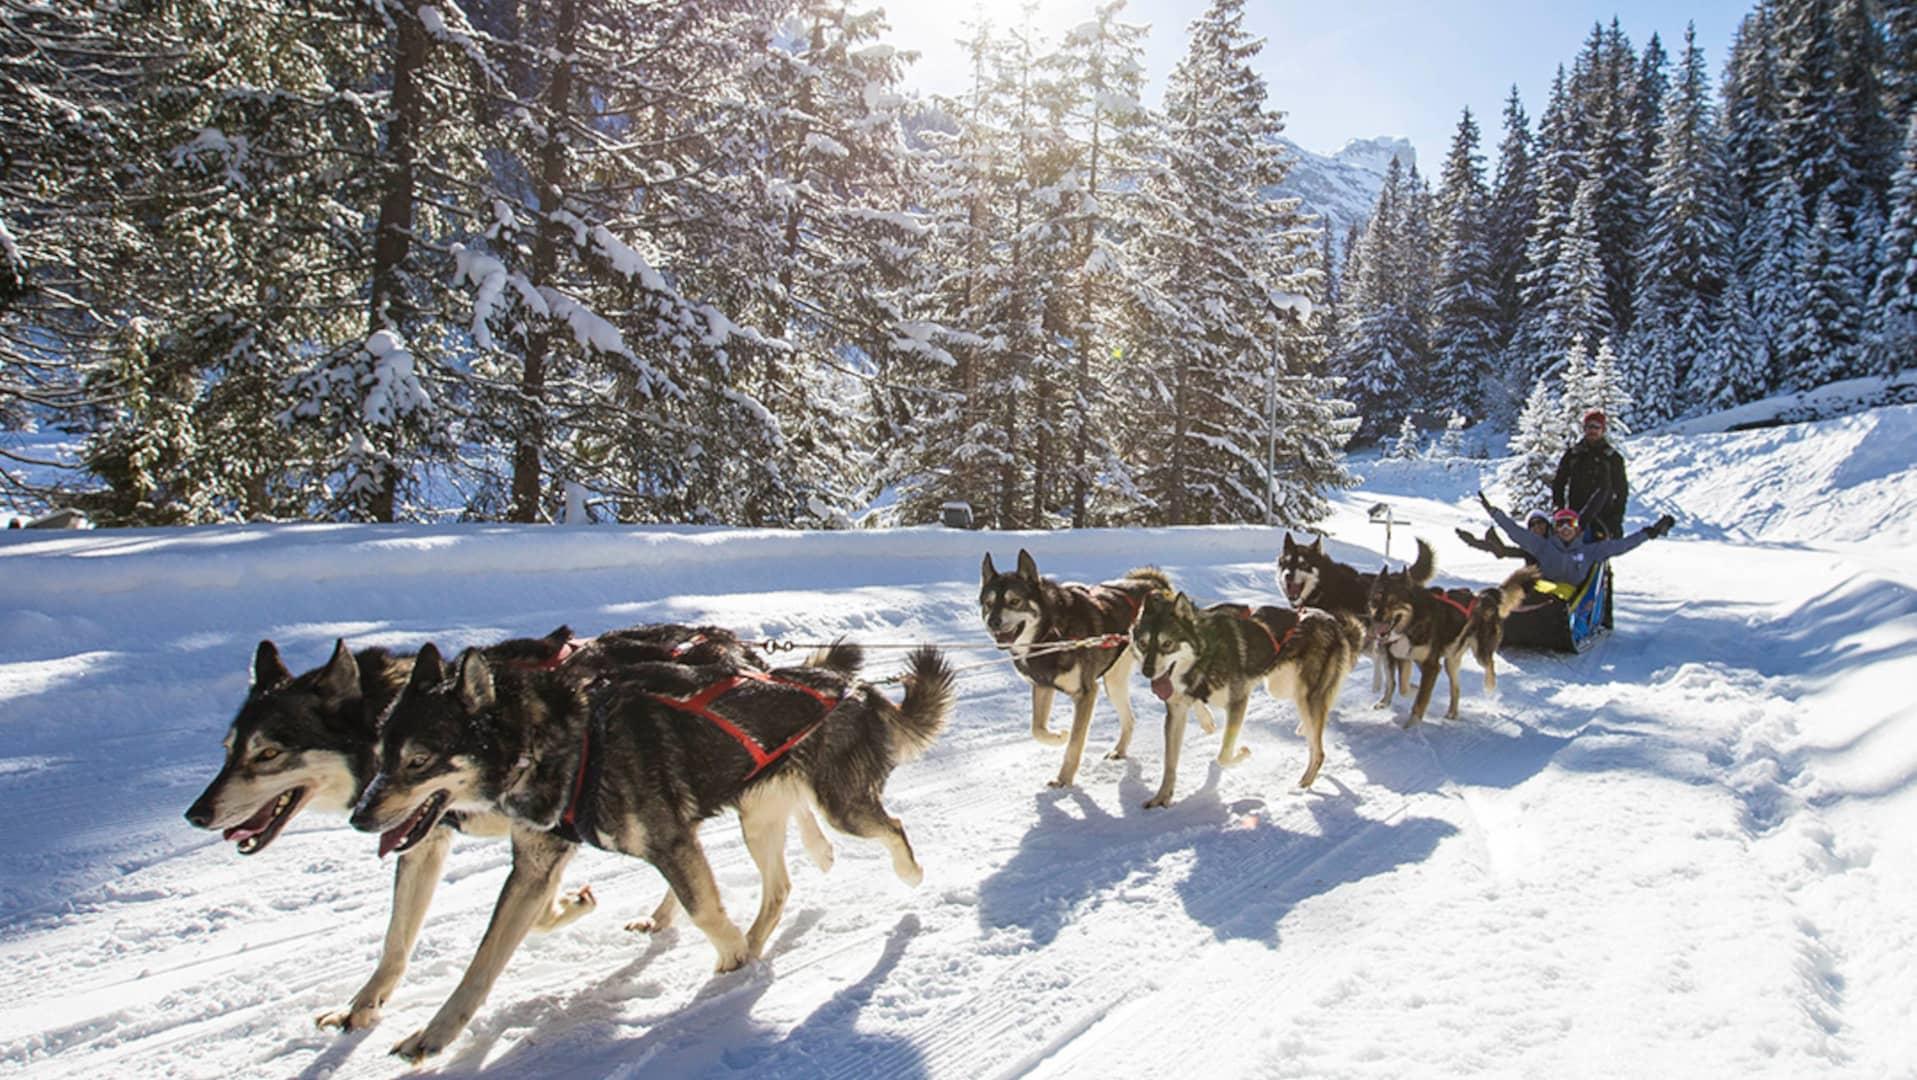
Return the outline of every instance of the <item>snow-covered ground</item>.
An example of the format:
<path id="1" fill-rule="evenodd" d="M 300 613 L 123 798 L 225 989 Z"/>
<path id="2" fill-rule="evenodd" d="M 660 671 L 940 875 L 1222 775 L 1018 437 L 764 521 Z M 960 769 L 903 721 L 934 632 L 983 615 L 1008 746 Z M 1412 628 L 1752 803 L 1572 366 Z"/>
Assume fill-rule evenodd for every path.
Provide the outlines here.
<path id="1" fill-rule="evenodd" d="M 794 851 L 795 893 L 763 963 L 715 977 L 710 946 L 689 926 L 646 940 L 620 928 L 658 899 L 660 877 L 640 861 L 583 851 L 566 878 L 595 886 L 599 911 L 520 950 L 467 1034 L 429 1069 L 535 1076 L 1588 1076 L 1917 1074 L 1917 709 L 1917 532 L 1917 406 L 1898 406 L 1805 426 L 1629 440 L 1638 515 L 1673 510 L 1681 531 L 1620 561 L 1616 635 L 1585 656 L 1511 656 L 1495 698 L 1468 669 L 1462 719 L 1406 732 L 1369 703 L 1363 665 L 1340 701 L 1315 789 L 1291 789 L 1305 757 L 1287 704 L 1257 698 L 1247 730 L 1253 758 L 1221 774 L 1195 728 L 1173 808 L 1146 813 L 1162 750 L 1148 690 L 1133 761 L 1088 760 L 1076 789 L 1047 790 L 1059 753 L 1029 740 L 1025 686 L 1003 665 L 965 675 L 956 719 L 931 754 L 894 774 L 887 802 L 905 821 L 928 878 L 908 891 L 875 845 L 838 837 L 839 864 L 823 876 Z M 1281 534 L 1254 528 L 1095 531 L 1011 536 L 936 530 L 818 534 L 613 528 L 297 526 L 5 535 L 0 546 L 0 1073 L 42 1076 L 396 1076 L 405 1068 L 384 1051 L 422 1024 L 452 988 L 479 938 L 508 860 L 503 843 L 460 840 L 406 979 L 375 1032 L 343 1036 L 314 1029 L 314 1015 L 343 1005 L 370 971 L 385 923 L 391 870 L 342 819 L 304 815 L 262 855 L 247 860 L 179 816 L 212 774 L 258 638 L 273 637 L 296 667 L 321 663 L 332 642 L 462 645 L 569 624 L 585 632 L 648 620 L 719 621 L 755 637 L 953 642 L 958 664 L 989 660 L 974 606 L 979 556 L 1030 546 L 1044 570 L 1083 580 L 1154 562 L 1199 598 L 1275 601 L 1269 566 Z M 1326 524 L 1339 557 L 1375 565 L 1383 537 L 1363 511 L 1385 498 L 1439 549 L 1442 579 L 1489 583 L 1508 569 L 1456 542 L 1453 526 L 1479 527 L 1476 469 L 1375 463 Z M 706 837 L 734 918 L 756 906 L 756 876 L 732 828 L 719 821 Z M 1109 747 L 1117 721 L 1101 703 L 1092 746 Z M 901 654 L 874 650 L 870 670 L 892 672 Z"/>

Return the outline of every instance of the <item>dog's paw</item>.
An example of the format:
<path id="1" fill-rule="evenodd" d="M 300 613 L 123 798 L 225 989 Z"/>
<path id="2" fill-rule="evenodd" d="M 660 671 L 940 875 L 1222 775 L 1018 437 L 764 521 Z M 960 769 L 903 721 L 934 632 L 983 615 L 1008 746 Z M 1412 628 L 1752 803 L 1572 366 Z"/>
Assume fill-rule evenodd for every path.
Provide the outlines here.
<path id="1" fill-rule="evenodd" d="M 1033 734 L 1035 741 L 1046 746 L 1061 746 L 1067 742 L 1068 736 L 1064 733 L 1053 732 L 1049 730 L 1042 730 L 1034 729 Z"/>
<path id="2" fill-rule="evenodd" d="M 1047 787 L 1053 789 L 1060 789 L 1069 788 L 1075 786 L 1072 780 L 1066 779 L 1062 778 L 1055 778 L 1047 782 Z"/>
<path id="3" fill-rule="evenodd" d="M 1112 761 L 1118 761 L 1127 760 L 1128 754 L 1124 751 L 1115 748 L 1105 755 L 1105 760 Z"/>
<path id="4" fill-rule="evenodd" d="M 1156 796 L 1142 804 L 1143 809 L 1166 808 L 1171 805 L 1172 799 L 1169 794 L 1165 794 Z"/>
<path id="5" fill-rule="evenodd" d="M 319 1015 L 315 1020 L 316 1027 L 323 1029 L 337 1029 L 343 1033 L 369 1029 L 378 1025 L 382 1017 L 381 1008 L 376 1004 L 356 1004 L 346 1009 L 331 1011 Z"/>
<path id="6" fill-rule="evenodd" d="M 737 946 L 720 950 L 719 956 L 714 969 L 715 974 L 725 974 L 739 969 L 751 958 L 749 949 L 742 938 Z"/>
<path id="7" fill-rule="evenodd" d="M 1217 759 L 1217 763 L 1223 767 L 1229 768 L 1241 763 L 1250 757 L 1253 751 L 1248 747 L 1240 747 L 1228 759 L 1222 752 Z"/>
<path id="8" fill-rule="evenodd" d="M 431 1034 L 430 1027 L 415 1033 L 394 1046 L 390 1051 L 390 1055 L 402 1058 L 414 1065 L 419 1065 L 427 1059 L 439 1053 L 444 1049 L 446 1041 Z"/>
<path id="9" fill-rule="evenodd" d="M 915 888 L 923 882 L 924 876 L 923 868 L 915 861 L 908 863 L 895 865 L 895 872 L 900 881 L 909 887 Z"/>
<path id="10" fill-rule="evenodd" d="M 669 928 L 669 920 L 663 922 L 650 916 L 644 916 L 628 922 L 623 926 L 626 931 L 635 933 L 656 934 Z"/>

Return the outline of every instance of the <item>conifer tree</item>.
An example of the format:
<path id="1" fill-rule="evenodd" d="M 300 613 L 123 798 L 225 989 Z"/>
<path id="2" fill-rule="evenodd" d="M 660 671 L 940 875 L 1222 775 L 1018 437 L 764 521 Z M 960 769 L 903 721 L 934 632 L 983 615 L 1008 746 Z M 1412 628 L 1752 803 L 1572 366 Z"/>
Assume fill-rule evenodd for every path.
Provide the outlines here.
<path id="1" fill-rule="evenodd" d="M 1551 482 L 1560 459 L 1568 444 L 1563 427 L 1559 395 L 1552 392 L 1547 379 L 1541 378 L 1535 381 L 1517 420 L 1509 445 L 1513 460 L 1504 473 L 1504 483 L 1510 491 L 1514 512 L 1523 507 L 1547 508 L 1551 499 Z"/>
<path id="2" fill-rule="evenodd" d="M 1490 275 L 1499 311 L 1498 344 L 1502 348 L 1509 345 L 1519 320 L 1519 276 L 1524 266 L 1526 230 L 1537 208 L 1538 195 L 1532 162 L 1533 148 L 1529 122 L 1514 84 L 1504 106 L 1502 138 L 1498 150 L 1498 167 L 1486 216 L 1486 244 L 1491 262 Z"/>
<path id="3" fill-rule="evenodd" d="M 1411 416 L 1407 414 L 1404 417 L 1387 455 L 1390 458 L 1398 460 L 1415 460 L 1421 456 L 1420 451 L 1421 436 Z"/>
<path id="4" fill-rule="evenodd" d="M 1871 290 L 1869 306 L 1870 317 L 1867 373 L 1885 375 L 1917 365 L 1917 111 L 1912 112 L 1907 123 L 1901 163 L 1891 188 L 1887 226 L 1880 244 L 1880 269 Z"/>
<path id="5" fill-rule="evenodd" d="M 1483 383 L 1491 376 L 1492 357 L 1497 345 L 1497 308 L 1486 241 L 1485 192 L 1476 125 L 1467 109 L 1463 114 L 1441 174 L 1433 215 L 1438 247 L 1432 308 L 1431 375 L 1426 389 L 1432 405 L 1482 416 Z"/>
<path id="6" fill-rule="evenodd" d="M 1782 376 L 1784 388 L 1812 387 L 1863 373 L 1863 319 L 1861 286 L 1834 193 L 1820 199 L 1815 218 L 1805 242 L 1797 276 L 1799 285 L 1791 318 L 1782 338 Z"/>

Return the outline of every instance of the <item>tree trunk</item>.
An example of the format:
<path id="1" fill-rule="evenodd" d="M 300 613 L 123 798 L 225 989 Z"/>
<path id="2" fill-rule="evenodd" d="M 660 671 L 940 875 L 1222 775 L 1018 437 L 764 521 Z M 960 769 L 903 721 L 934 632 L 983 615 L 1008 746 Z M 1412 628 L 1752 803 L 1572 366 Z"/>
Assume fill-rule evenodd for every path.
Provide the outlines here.
<path id="1" fill-rule="evenodd" d="M 538 181 L 540 218 L 534 242 L 531 270 L 535 284 L 550 284 L 556 273 L 559 250 L 552 215 L 560 206 L 567 175 L 566 148 L 559 138 L 567 126 L 573 80 L 570 59 L 575 51 L 578 25 L 576 0 L 560 0 L 555 25 L 554 51 L 558 60 L 547 93 L 547 140 L 541 149 Z M 521 383 L 521 423 L 514 446 L 510 520 L 518 522 L 537 522 L 541 502 L 542 452 L 546 429 L 544 390 L 548 355 L 555 335 L 543 326 L 529 336 Z"/>
<path id="2" fill-rule="evenodd" d="M 376 228 L 371 279 L 368 334 L 385 328 L 401 334 L 408 321 L 402 271 L 409 253 L 415 203 L 417 146 L 425 105 L 420 80 L 430 44 L 413 2 L 407 4 L 405 13 L 396 18 L 391 115 L 388 123 L 386 172 Z M 376 522 L 394 521 L 399 478 L 397 417 L 393 426 L 375 435 L 374 443 L 388 460 L 372 479 L 373 492 L 364 505 L 365 516 Z"/>

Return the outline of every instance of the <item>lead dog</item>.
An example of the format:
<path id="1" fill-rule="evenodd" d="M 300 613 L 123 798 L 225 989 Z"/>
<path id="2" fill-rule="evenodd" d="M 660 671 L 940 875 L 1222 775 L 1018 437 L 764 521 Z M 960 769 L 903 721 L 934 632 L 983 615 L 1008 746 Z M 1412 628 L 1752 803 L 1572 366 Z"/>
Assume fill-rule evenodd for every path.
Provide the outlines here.
<path id="1" fill-rule="evenodd" d="M 380 850 L 408 851 L 447 812 L 503 813 L 512 820 L 514 862 L 482 942 L 458 987 L 424 1029 L 398 1044 L 393 1053 L 417 1062 L 443 1049 L 467 1026 L 533 922 L 579 842 L 643 857 L 661 871 L 691 919 L 714 943 L 721 973 L 759 955 L 781 914 L 790 886 L 784 862 L 785 823 L 797 803 L 813 804 L 837 829 L 886 844 L 899 878 L 914 886 L 923 876 L 903 830 L 881 803 L 882 787 L 897 764 L 925 749 L 941 728 L 953 702 L 951 671 L 937 650 L 921 649 L 910 658 L 903 705 L 895 706 L 874 688 L 828 668 L 787 668 L 768 673 L 718 665 L 636 664 L 582 686 L 548 674 L 499 668 L 471 649 L 449 669 L 431 644 L 421 649 L 412 677 L 381 733 L 378 773 L 351 817 L 356 829 L 381 833 Z M 734 806 L 763 883 L 759 915 L 744 936 L 727 917 L 697 834 L 698 823 Z"/>
<path id="2" fill-rule="evenodd" d="M 1124 578 L 1095 585 L 1061 583 L 1041 576 L 1029 551 L 1019 550 L 1015 572 L 998 572 L 989 553 L 983 558 L 979 600 L 983 621 L 997 644 L 1011 652 L 1016 669 L 1032 688 L 1032 735 L 1043 745 L 1067 745 L 1060 771 L 1050 787 L 1071 786 L 1080 763 L 1100 682 L 1120 716 L 1119 739 L 1108 757 L 1121 760 L 1128 752 L 1134 724 L 1127 682 L 1133 662 L 1122 641 L 1146 596 L 1171 594 L 1170 581 L 1156 569 L 1133 569 Z M 1068 736 L 1049 730 L 1049 715 L 1056 693 L 1062 691 L 1073 701 L 1073 723 Z M 1045 644 L 1111 637 L 1111 644 L 1052 651 L 1044 649 Z"/>
<path id="3" fill-rule="evenodd" d="M 1310 760 L 1297 786 L 1308 789 L 1324 761 L 1323 736 L 1334 701 L 1362 646 L 1365 631 L 1357 619 L 1316 609 L 1295 610 L 1222 603 L 1200 610 L 1181 592 L 1173 597 L 1148 596 L 1134 627 L 1131 648 L 1155 693 L 1166 705 L 1166 750 L 1161 787 L 1145 808 L 1165 807 L 1171 803 L 1187 714 L 1194 705 L 1222 706 L 1227 719 L 1217 762 L 1224 767 L 1235 765 L 1251 753 L 1236 746 L 1251 692 L 1261 680 L 1274 697 L 1290 696 L 1299 710 L 1299 733 L 1307 738 Z"/>
<path id="4" fill-rule="evenodd" d="M 408 681 L 415 657 L 376 646 L 352 652 L 339 640 L 328 662 L 295 678 L 270 639 L 256 648 L 250 689 L 226 735 L 223 767 L 184 816 L 197 828 L 220 830 L 244 857 L 264 852 L 293 818 L 307 809 L 346 814 L 375 775 L 379 722 Z M 377 1025 L 383 1006 L 402 977 L 439 880 L 455 833 L 502 838 L 510 830 L 502 814 L 456 814 L 400 857 L 395 868 L 392 908 L 380 958 L 371 976 L 345 1008 L 318 1016 L 319 1026 L 355 1030 Z M 569 677 L 588 681 L 621 664 L 678 657 L 709 663 L 734 658 L 745 664 L 759 659 L 727 629 L 657 624 L 610 632 L 583 644 L 564 626 L 539 639 L 514 639 L 485 649 L 489 659 L 506 666 L 563 667 Z M 588 887 L 553 898 L 534 926 L 541 931 L 559 928 L 593 910 L 596 900 Z M 830 867 L 832 851 L 809 814 L 799 819 L 808 852 L 823 869 Z M 649 928 L 671 921 L 671 892 L 653 914 Z"/>

